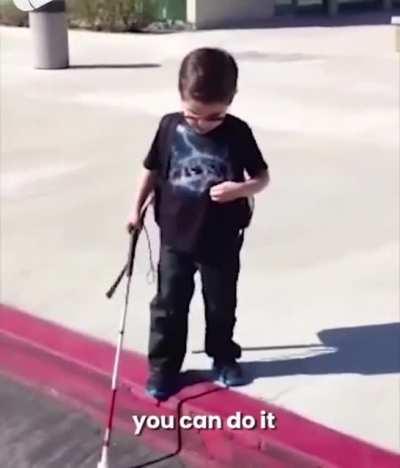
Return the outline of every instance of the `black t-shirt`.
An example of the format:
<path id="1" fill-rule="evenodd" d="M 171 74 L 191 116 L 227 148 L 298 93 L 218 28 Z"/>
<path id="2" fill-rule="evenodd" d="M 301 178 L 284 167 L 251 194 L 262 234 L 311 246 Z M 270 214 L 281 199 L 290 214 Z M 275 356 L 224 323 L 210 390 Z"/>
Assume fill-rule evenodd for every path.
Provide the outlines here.
<path id="1" fill-rule="evenodd" d="M 157 198 L 157 219 L 161 233 L 161 241 L 180 251 L 193 253 L 207 250 L 216 252 L 228 244 L 246 224 L 249 213 L 248 200 L 243 198 L 227 203 L 218 203 L 211 200 L 209 193 L 210 187 L 225 181 L 245 181 L 245 171 L 251 178 L 268 168 L 248 124 L 238 118 L 228 114 L 221 125 L 206 134 L 199 134 L 188 125 L 181 112 L 163 116 L 150 150 L 144 161 L 145 168 L 158 171 Z"/>

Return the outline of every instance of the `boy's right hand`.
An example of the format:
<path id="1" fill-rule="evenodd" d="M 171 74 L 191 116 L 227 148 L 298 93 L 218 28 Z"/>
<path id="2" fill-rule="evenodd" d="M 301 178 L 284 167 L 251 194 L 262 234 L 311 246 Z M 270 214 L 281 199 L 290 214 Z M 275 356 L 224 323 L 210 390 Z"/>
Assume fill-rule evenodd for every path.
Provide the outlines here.
<path id="1" fill-rule="evenodd" d="M 129 234 L 132 233 L 133 230 L 137 229 L 141 229 L 142 225 L 141 218 L 139 213 L 134 212 L 128 217 L 126 228 Z"/>

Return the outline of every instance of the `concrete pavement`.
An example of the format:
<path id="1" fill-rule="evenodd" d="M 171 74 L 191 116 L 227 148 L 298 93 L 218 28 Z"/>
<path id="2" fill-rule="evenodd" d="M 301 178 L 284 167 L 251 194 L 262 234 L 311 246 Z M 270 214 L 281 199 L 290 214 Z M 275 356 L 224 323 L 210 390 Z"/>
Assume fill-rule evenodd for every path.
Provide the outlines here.
<path id="1" fill-rule="evenodd" d="M 115 342 L 123 293 L 108 303 L 104 295 L 125 260 L 128 239 L 124 226 L 134 192 L 135 178 L 161 113 L 177 108 L 176 75 L 182 54 L 199 45 L 214 45 L 229 48 L 238 58 L 241 73 L 238 96 L 231 110 L 250 122 L 271 167 L 272 185 L 257 198 L 256 215 L 243 251 L 236 337 L 244 348 L 243 363 L 253 382 L 239 391 L 273 402 L 323 424 L 392 450 L 399 450 L 399 420 L 398 241 L 398 78 L 399 58 L 395 54 L 392 26 L 341 27 L 183 33 L 174 35 L 116 35 L 70 31 L 72 69 L 60 72 L 32 70 L 29 30 L 2 27 L 2 97 L 2 206 L 1 213 L 2 301 L 78 330 Z M 139 246 L 126 339 L 127 347 L 146 353 L 148 326 L 148 303 L 155 289 L 145 281 L 149 262 L 144 240 Z M 202 352 L 203 322 L 201 298 L 198 291 L 193 302 L 186 368 L 208 368 L 209 362 Z M 153 248 L 157 257 L 157 230 L 149 218 Z"/>

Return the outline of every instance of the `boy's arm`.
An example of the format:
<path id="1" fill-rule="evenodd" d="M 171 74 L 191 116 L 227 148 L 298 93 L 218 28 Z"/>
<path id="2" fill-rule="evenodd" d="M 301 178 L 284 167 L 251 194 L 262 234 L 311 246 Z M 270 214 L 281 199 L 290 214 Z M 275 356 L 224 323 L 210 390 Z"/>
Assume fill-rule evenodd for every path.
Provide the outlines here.
<path id="1" fill-rule="evenodd" d="M 139 226 L 140 220 L 140 215 L 141 209 L 150 194 L 154 189 L 157 175 L 157 171 L 143 168 L 140 177 L 133 207 L 131 212 L 128 218 L 128 222 L 127 227 L 129 233 L 132 229 Z"/>
<path id="2" fill-rule="evenodd" d="M 249 197 L 254 195 L 260 192 L 265 188 L 266 188 L 270 181 L 270 177 L 269 175 L 268 168 L 255 176 L 251 177 L 241 184 L 241 186 L 238 191 L 241 192 L 241 197 Z"/>
<path id="3" fill-rule="evenodd" d="M 237 153 L 239 156 L 243 155 L 242 160 L 243 167 L 249 178 L 243 182 L 226 181 L 211 188 L 210 195 L 212 200 L 219 203 L 225 203 L 240 198 L 250 197 L 264 189 L 268 184 L 270 180 L 267 163 L 265 161 L 251 129 L 248 125 L 242 122 L 237 129 Z"/>

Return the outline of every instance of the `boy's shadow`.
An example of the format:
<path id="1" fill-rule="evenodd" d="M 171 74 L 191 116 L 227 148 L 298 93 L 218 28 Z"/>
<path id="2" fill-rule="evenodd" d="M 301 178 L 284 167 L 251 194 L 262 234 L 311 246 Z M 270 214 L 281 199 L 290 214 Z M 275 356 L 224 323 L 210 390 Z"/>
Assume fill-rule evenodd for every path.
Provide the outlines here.
<path id="1" fill-rule="evenodd" d="M 243 348 L 243 351 L 269 351 L 301 349 L 308 350 L 322 350 L 325 354 L 316 355 L 302 358 L 280 359 L 265 361 L 240 361 L 245 375 L 245 384 L 249 384 L 255 379 L 264 377 L 289 376 L 301 374 L 316 375 L 354 373 L 366 375 L 375 375 L 393 373 L 400 373 L 400 323 L 388 323 L 386 324 L 332 329 L 320 331 L 317 335 L 322 343 L 297 345 Z M 213 381 L 213 373 L 209 370 L 195 370 L 191 369 L 181 374 L 178 391 L 186 387 L 199 383 Z M 142 468 L 174 457 L 179 454 L 182 446 L 182 433 L 178 430 L 177 448 L 174 452 L 163 457 L 131 468 Z M 188 401 L 216 391 L 221 391 L 225 389 L 216 387 L 212 388 L 208 387 L 195 394 L 181 399 L 178 406 L 179 415 L 183 404 Z M 195 351 L 195 355 L 204 351 Z"/>
<path id="2" fill-rule="evenodd" d="M 70 64 L 69 69 L 84 69 L 88 70 L 107 69 L 139 69 L 154 68 L 158 68 L 162 66 L 158 63 L 142 63 L 120 64 L 106 64 L 99 63 L 97 64 Z"/>
<path id="3" fill-rule="evenodd" d="M 384 324 L 323 330 L 317 334 L 321 344 L 295 345 L 272 347 L 265 347 L 243 348 L 243 351 L 259 350 L 277 350 L 304 349 L 309 351 L 316 348 L 322 348 L 324 354 L 301 358 L 249 361 L 240 361 L 245 377 L 245 384 L 250 384 L 254 379 L 265 377 L 290 376 L 302 374 L 307 375 L 320 375 L 353 373 L 365 375 L 374 375 L 394 373 L 400 373 L 400 323 L 389 323 Z M 189 370 L 182 375 L 182 386 L 192 385 L 199 382 L 212 380 L 212 372 L 204 370 Z"/>

